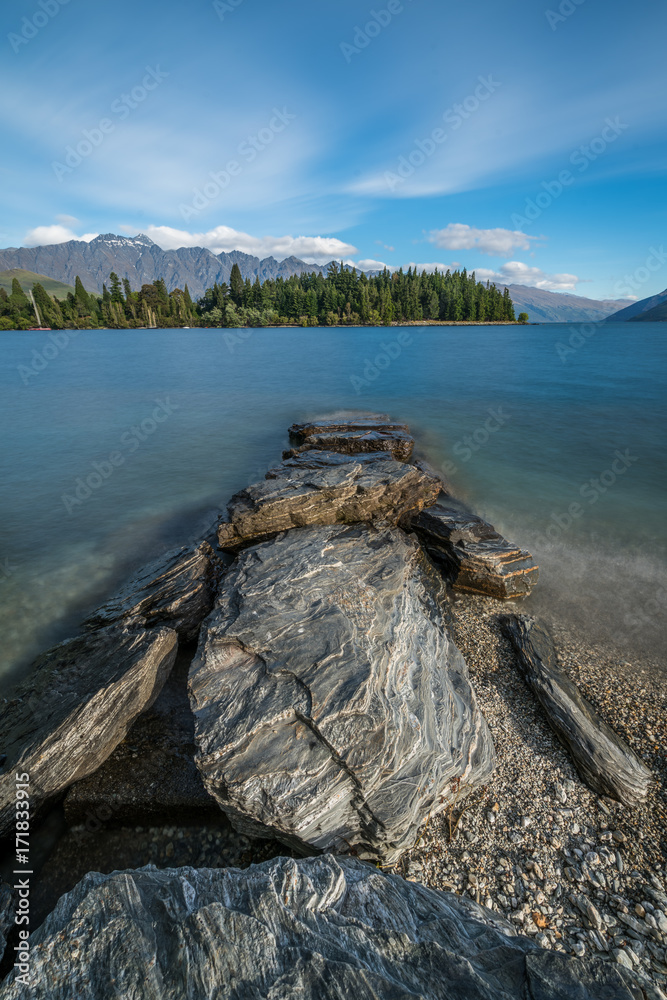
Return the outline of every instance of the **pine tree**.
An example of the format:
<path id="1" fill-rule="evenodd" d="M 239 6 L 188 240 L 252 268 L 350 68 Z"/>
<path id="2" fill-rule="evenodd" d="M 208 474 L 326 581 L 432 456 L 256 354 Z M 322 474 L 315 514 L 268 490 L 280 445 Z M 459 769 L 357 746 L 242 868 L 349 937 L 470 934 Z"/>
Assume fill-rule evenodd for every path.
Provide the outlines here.
<path id="1" fill-rule="evenodd" d="M 244 284 L 240 269 L 237 263 L 234 263 L 230 275 L 230 293 L 233 303 L 240 306 L 243 300 Z"/>

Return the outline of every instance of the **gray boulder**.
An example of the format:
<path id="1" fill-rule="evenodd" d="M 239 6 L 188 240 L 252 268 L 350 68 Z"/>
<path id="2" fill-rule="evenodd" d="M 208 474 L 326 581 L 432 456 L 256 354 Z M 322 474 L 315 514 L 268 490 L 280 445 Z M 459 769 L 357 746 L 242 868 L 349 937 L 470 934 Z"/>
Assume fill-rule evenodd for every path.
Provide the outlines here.
<path id="1" fill-rule="evenodd" d="M 3 709 L 0 725 L 0 751 L 3 761 L 0 771 L 0 836 L 13 829 L 16 771 L 30 774 L 30 801 L 33 809 L 77 780 L 95 771 L 125 736 L 138 715 L 156 699 L 173 665 L 177 650 L 177 635 L 172 629 L 134 630 L 112 626 L 62 643 L 43 654 L 33 665 L 27 681 Z"/>
<path id="2" fill-rule="evenodd" d="M 292 425 L 289 429 L 290 440 L 297 448 L 330 450 L 352 455 L 365 452 L 383 451 L 388 452 L 398 461 L 409 461 L 414 447 L 414 441 L 409 432 L 407 425 L 394 423 L 387 414 L 366 414 L 360 417 L 346 418 L 325 418 L 310 422 Z"/>
<path id="3" fill-rule="evenodd" d="M 206 786 L 236 826 L 248 835 L 272 836 L 302 851 L 332 850 L 392 861 L 415 842 L 423 822 L 489 776 L 494 766 L 493 743 L 471 687 L 466 665 L 443 625 L 444 585 L 414 540 L 398 529 L 332 526 L 294 530 L 243 552 L 224 580 L 215 609 L 203 627 L 198 652 L 190 668 L 190 690 L 199 750 L 197 761 Z"/>
<path id="4" fill-rule="evenodd" d="M 277 533 L 294 527 L 379 521 L 394 523 L 409 510 L 417 511 L 436 500 L 440 490 L 439 482 L 420 470 L 387 457 L 368 463 L 351 460 L 341 465 L 310 469 L 286 469 L 279 477 L 267 479 L 245 488 L 234 496 L 228 506 L 228 520 L 219 525 L 218 538 L 221 549 L 234 549 L 268 538 Z"/>
<path id="5" fill-rule="evenodd" d="M 624 976 L 608 963 L 570 958 L 558 952 L 541 950 L 531 939 L 517 935 L 508 922 L 472 902 L 387 875 L 358 860 L 326 857 L 298 860 L 277 858 L 246 870 L 181 868 L 159 871 L 151 867 L 103 874 L 92 872 L 62 898 L 41 927 L 31 936 L 31 964 L 27 986 L 10 977 L 0 989 L 0 1000 L 71 1000 L 72 996 L 126 1000 L 366 1000 L 641 1000 L 644 995 L 628 972 Z"/>
<path id="6" fill-rule="evenodd" d="M 401 526 L 416 533 L 432 557 L 444 567 L 446 574 L 456 589 L 483 594 L 502 599 L 510 599 L 527 595 L 538 581 L 539 571 L 530 553 L 508 542 L 490 525 L 481 518 L 471 513 L 451 497 L 444 503 L 440 503 L 421 511 L 410 512 L 401 519 Z"/>
<path id="7" fill-rule="evenodd" d="M 169 552 L 146 566 L 112 598 L 90 615 L 84 623 L 84 628 L 91 630 L 133 620 L 148 627 L 164 625 L 175 630 L 186 641 L 196 640 L 200 625 L 212 608 L 217 584 L 222 571 L 222 564 L 207 541 L 196 546 L 180 548 Z"/>
<path id="8" fill-rule="evenodd" d="M 651 772 L 630 748 L 595 711 L 561 669 L 553 642 L 545 628 L 532 618 L 521 615 L 502 616 L 501 623 L 517 654 L 517 659 L 523 678 L 538 699 L 555 734 L 569 752 L 578 772 L 586 784 L 599 794 L 609 796 L 628 806 L 638 805 L 646 799 L 653 778 Z"/>

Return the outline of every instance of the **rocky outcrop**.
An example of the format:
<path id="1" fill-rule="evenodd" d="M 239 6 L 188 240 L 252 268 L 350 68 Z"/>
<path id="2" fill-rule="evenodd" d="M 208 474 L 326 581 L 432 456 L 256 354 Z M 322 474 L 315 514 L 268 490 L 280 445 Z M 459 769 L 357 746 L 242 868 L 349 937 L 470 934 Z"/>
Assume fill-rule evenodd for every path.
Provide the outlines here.
<path id="1" fill-rule="evenodd" d="M 431 890 L 384 873 L 358 860 L 326 857 L 299 860 L 277 858 L 247 869 L 144 869 L 90 874 L 60 900 L 53 912 L 31 938 L 31 966 L 27 986 L 11 978 L 0 989 L 0 1000 L 67 1000 L 76 995 L 113 1000 L 186 1000 L 208 997 L 224 1000 L 346 1000 L 353 997 L 381 1000 L 564 1000 L 641 1000 L 643 995 L 628 972 L 623 977 L 613 966 L 541 949 L 526 937 L 517 936 L 509 923 L 463 897 Z"/>
<path id="2" fill-rule="evenodd" d="M 390 861 L 414 843 L 422 823 L 490 774 L 494 763 L 493 742 L 475 701 L 464 660 L 443 626 L 444 585 L 415 542 L 398 529 L 333 526 L 290 531 L 242 553 L 224 580 L 215 609 L 203 627 L 198 652 L 190 671 L 191 702 L 195 715 L 198 762 L 206 787 L 239 829 L 251 835 L 273 836 L 301 850 L 335 850 Z"/>
<path id="3" fill-rule="evenodd" d="M 292 425 L 289 429 L 290 440 L 297 448 L 329 450 L 352 455 L 365 452 L 383 451 L 388 452 L 398 461 L 409 461 L 415 444 L 406 425 L 393 423 L 387 414 L 366 414 L 359 417 L 345 419 L 327 418 L 306 423 Z"/>
<path id="4" fill-rule="evenodd" d="M 490 525 L 479 517 L 469 512 L 459 503 L 448 499 L 446 504 L 441 503 L 418 512 L 411 512 L 402 518 L 401 525 L 417 534 L 428 551 L 443 567 L 448 578 L 456 589 L 507 599 L 526 596 L 538 581 L 539 570 L 530 553 L 509 543 Z"/>
<path id="5" fill-rule="evenodd" d="M 3 709 L 0 725 L 0 751 L 3 761 L 0 770 L 0 836 L 13 828 L 16 771 L 30 774 L 30 801 L 33 809 L 77 780 L 95 771 L 125 736 L 138 715 L 155 701 L 176 658 L 177 636 L 173 630 L 163 628 L 133 631 L 115 625 L 62 643 L 43 654 L 33 665 L 27 682 Z"/>
<path id="6" fill-rule="evenodd" d="M 555 734 L 569 752 L 577 770 L 585 783 L 599 794 L 609 796 L 628 806 L 635 806 L 645 800 L 652 780 L 651 772 L 624 741 L 597 714 L 559 667 L 557 654 L 552 640 L 545 628 L 532 618 L 525 616 L 502 616 L 502 625 L 517 654 L 517 661 L 524 679 L 539 701 Z"/>
<path id="7" fill-rule="evenodd" d="M 268 479 L 248 487 L 236 494 L 227 506 L 228 520 L 219 525 L 218 538 L 221 549 L 233 549 L 259 541 L 284 530 L 302 526 L 382 521 L 394 523 L 409 510 L 418 510 L 436 500 L 440 490 L 439 482 L 417 469 L 386 457 L 381 460 L 365 463 L 351 460 L 341 465 L 310 469 L 288 469 L 279 477 Z"/>
<path id="8" fill-rule="evenodd" d="M 348 464 L 353 459 L 349 455 L 340 452 L 312 449 L 301 451 L 297 449 L 293 449 L 284 453 L 283 460 L 280 465 L 272 469 L 266 474 L 266 478 L 280 478 L 285 476 L 288 471 L 296 469 L 319 469 Z M 388 458 L 387 452 L 382 451 L 355 454 L 353 461 L 359 464 L 367 465 L 378 461 L 382 461 Z"/>
<path id="9" fill-rule="evenodd" d="M 145 567 L 112 598 L 90 615 L 83 627 L 90 630 L 127 622 L 132 620 L 147 627 L 162 625 L 172 628 L 186 641 L 195 641 L 202 621 L 212 608 L 217 584 L 222 571 L 220 560 L 207 541 L 193 547 L 184 547 L 169 552 Z"/>

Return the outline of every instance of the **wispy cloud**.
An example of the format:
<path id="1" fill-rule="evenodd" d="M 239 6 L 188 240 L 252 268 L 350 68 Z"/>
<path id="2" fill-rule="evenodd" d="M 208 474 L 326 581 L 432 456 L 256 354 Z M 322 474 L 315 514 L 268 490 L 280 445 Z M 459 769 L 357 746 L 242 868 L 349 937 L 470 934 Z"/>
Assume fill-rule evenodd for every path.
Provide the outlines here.
<path id="1" fill-rule="evenodd" d="M 575 291 L 577 284 L 583 280 L 575 275 L 566 273 L 548 274 L 537 267 L 533 267 L 518 261 L 511 261 L 502 265 L 498 271 L 482 268 L 475 268 L 477 280 L 490 281 L 507 285 L 515 283 L 550 291 Z"/>
<path id="2" fill-rule="evenodd" d="M 542 238 L 530 236 L 522 232 L 502 228 L 484 229 L 475 228 L 463 223 L 450 223 L 443 229 L 430 231 L 427 237 L 428 241 L 440 248 L 454 250 L 469 250 L 474 249 L 484 254 L 496 256 L 506 256 L 516 249 L 527 250 L 531 249 L 531 242 Z"/>

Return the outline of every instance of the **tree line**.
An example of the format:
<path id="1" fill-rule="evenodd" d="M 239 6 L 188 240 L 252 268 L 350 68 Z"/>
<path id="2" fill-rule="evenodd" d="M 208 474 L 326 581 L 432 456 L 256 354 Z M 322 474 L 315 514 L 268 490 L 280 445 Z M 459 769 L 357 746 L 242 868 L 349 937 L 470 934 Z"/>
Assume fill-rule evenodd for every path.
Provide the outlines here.
<path id="1" fill-rule="evenodd" d="M 195 304 L 187 288 L 168 291 L 162 278 L 133 291 L 128 280 L 112 272 L 101 296 L 88 293 L 77 276 L 74 290 L 62 301 L 48 295 L 40 283 L 34 283 L 33 294 L 43 325 L 58 329 L 206 327 L 251 327 L 287 325 L 316 326 L 376 326 L 415 321 L 510 322 L 517 321 L 508 289 L 501 292 L 493 283 L 477 281 L 474 271 L 419 272 L 414 268 L 370 276 L 341 264 L 331 263 L 326 275 L 316 272 L 263 281 L 243 279 L 239 266 L 234 263 L 228 283 L 215 283 Z M 32 302 L 14 278 L 10 295 L 0 287 L 0 329 L 26 329 L 37 324 Z M 527 321 L 526 313 L 519 315 L 519 322 Z"/>

